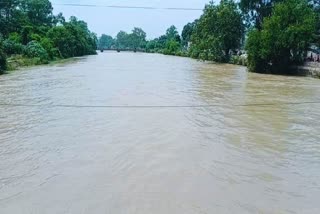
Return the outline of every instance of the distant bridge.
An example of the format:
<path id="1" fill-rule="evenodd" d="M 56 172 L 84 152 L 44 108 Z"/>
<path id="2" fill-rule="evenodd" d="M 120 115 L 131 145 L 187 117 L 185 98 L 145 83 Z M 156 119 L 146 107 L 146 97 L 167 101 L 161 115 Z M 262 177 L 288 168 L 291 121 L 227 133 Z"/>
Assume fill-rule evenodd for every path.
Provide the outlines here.
<path id="1" fill-rule="evenodd" d="M 146 52 L 146 49 L 136 48 L 105 48 L 103 49 L 98 49 L 102 52 L 106 51 L 110 51 L 125 52 Z"/>

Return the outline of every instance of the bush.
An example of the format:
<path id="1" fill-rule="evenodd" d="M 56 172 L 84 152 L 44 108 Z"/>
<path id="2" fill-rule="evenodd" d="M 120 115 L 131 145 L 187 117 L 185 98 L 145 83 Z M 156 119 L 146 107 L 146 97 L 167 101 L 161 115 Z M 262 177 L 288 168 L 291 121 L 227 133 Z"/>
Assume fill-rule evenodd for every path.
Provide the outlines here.
<path id="1" fill-rule="evenodd" d="M 187 57 L 188 57 L 188 53 L 184 51 L 177 51 L 176 54 L 176 56 Z"/>
<path id="2" fill-rule="evenodd" d="M 39 34 L 32 33 L 30 36 L 31 41 L 35 41 L 40 42 L 42 38 L 41 37 Z"/>
<path id="3" fill-rule="evenodd" d="M 178 42 L 174 40 L 171 40 L 166 43 L 166 47 L 164 51 L 164 54 L 169 55 L 175 55 L 175 53 L 179 50 L 180 46 L 180 42 L 179 44 Z"/>
<path id="4" fill-rule="evenodd" d="M 247 61 L 247 57 L 244 55 L 239 56 L 237 55 L 233 55 L 230 59 L 230 63 L 233 64 L 245 66 L 247 66 L 248 62 Z"/>
<path id="5" fill-rule="evenodd" d="M 22 38 L 21 35 L 20 35 L 16 32 L 12 33 L 10 33 L 9 38 L 9 40 L 14 41 L 16 43 L 21 43 L 22 42 Z"/>
<path id="6" fill-rule="evenodd" d="M 48 54 L 50 59 L 59 58 L 60 56 L 59 50 L 56 48 L 54 46 L 53 41 L 48 38 L 42 38 L 40 42 L 40 45 L 46 50 Z"/>
<path id="7" fill-rule="evenodd" d="M 28 43 L 25 49 L 25 54 L 27 57 L 34 58 L 40 58 L 42 62 L 47 62 L 49 58 L 49 56 L 47 52 L 38 42 L 32 41 Z"/>
<path id="8" fill-rule="evenodd" d="M 189 53 L 189 55 L 191 58 L 198 59 L 200 54 L 200 50 L 197 48 L 193 46 L 191 46 Z"/>
<path id="9" fill-rule="evenodd" d="M 3 46 L 3 50 L 6 54 L 10 55 L 15 54 L 22 54 L 24 50 L 24 46 L 22 44 L 10 39 L 6 39 L 5 41 L 4 39 Z"/>

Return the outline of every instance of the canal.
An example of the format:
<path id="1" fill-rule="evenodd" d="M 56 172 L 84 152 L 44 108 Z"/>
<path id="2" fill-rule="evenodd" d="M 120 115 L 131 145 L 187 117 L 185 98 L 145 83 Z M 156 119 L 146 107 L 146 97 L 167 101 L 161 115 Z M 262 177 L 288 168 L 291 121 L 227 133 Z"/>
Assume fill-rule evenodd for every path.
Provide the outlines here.
<path id="1" fill-rule="evenodd" d="M 0 214 L 34 213 L 39 214 L 110 213 L 114 214 L 249 213 L 320 213 L 320 80 L 300 77 L 277 76 L 248 73 L 244 67 L 199 62 L 191 59 L 153 54 L 104 52 L 96 56 L 86 57 L 70 63 L 24 69 L 7 75 L 0 76 Z"/>

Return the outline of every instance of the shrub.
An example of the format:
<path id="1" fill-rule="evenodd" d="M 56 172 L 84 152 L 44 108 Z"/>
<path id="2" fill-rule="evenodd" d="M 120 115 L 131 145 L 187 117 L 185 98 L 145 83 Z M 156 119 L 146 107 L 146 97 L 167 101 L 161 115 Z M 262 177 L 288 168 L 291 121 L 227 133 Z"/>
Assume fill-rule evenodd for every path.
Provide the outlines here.
<path id="1" fill-rule="evenodd" d="M 30 36 L 30 38 L 33 42 L 34 41 L 40 42 L 42 38 L 41 37 L 39 34 L 32 33 Z"/>
<path id="2" fill-rule="evenodd" d="M 175 55 L 175 53 L 179 50 L 180 46 L 180 44 L 178 42 L 174 40 L 171 40 L 166 43 L 166 47 L 164 51 L 164 54 L 169 55 Z"/>
<path id="3" fill-rule="evenodd" d="M 184 51 L 178 51 L 174 54 L 177 56 L 186 57 L 188 56 L 188 53 Z"/>
<path id="4" fill-rule="evenodd" d="M 9 38 L 10 41 L 14 41 L 16 43 L 21 43 L 22 41 L 22 39 L 21 35 L 20 35 L 16 32 L 12 33 L 10 33 Z"/>
<path id="5" fill-rule="evenodd" d="M 244 55 L 239 56 L 237 55 L 233 55 L 230 59 L 230 63 L 233 64 L 247 66 L 248 62 L 247 64 L 247 57 Z"/>
<path id="6" fill-rule="evenodd" d="M 46 50 L 48 54 L 50 59 L 59 58 L 60 56 L 59 50 L 56 48 L 54 46 L 53 41 L 48 38 L 42 38 L 40 42 L 40 45 Z"/>
<path id="7" fill-rule="evenodd" d="M 10 39 L 7 39 L 3 41 L 3 50 L 6 54 L 10 55 L 15 54 L 22 54 L 24 50 L 24 46 L 22 44 Z"/>
<path id="8" fill-rule="evenodd" d="M 47 52 L 38 42 L 32 41 L 28 43 L 25 49 L 25 54 L 27 57 L 34 58 L 39 58 L 44 62 L 48 61 L 49 57 L 48 53 Z"/>
<path id="9" fill-rule="evenodd" d="M 191 46 L 189 53 L 189 55 L 191 58 L 198 59 L 200 54 L 200 50 L 197 48 L 193 46 Z"/>

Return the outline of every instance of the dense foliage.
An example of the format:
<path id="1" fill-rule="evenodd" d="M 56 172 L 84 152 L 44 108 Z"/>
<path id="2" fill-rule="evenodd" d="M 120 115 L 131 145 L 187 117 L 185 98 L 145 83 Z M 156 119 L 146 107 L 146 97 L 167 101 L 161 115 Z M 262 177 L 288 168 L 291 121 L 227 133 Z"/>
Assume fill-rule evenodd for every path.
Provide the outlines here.
<path id="1" fill-rule="evenodd" d="M 3 74 L 7 67 L 6 55 L 4 54 L 1 43 L 0 44 L 0 74 Z"/>
<path id="2" fill-rule="evenodd" d="M 191 50 L 191 56 L 196 58 L 200 58 L 204 60 L 211 60 L 221 62 L 228 62 L 230 58 L 230 51 L 234 51 L 240 48 L 244 31 L 244 27 L 241 13 L 238 9 L 237 5 L 231 0 L 222 0 L 219 5 L 215 5 L 211 3 L 206 6 L 203 14 L 200 18 L 196 25 L 191 38 L 192 43 Z"/>
<path id="3" fill-rule="evenodd" d="M 177 28 L 172 25 L 167 29 L 165 34 L 157 38 L 147 41 L 146 40 L 146 35 L 141 28 L 136 28 L 129 34 L 121 30 L 114 39 L 110 36 L 102 35 L 99 40 L 99 46 L 102 49 L 107 49 L 111 47 L 121 49 L 127 49 L 138 48 L 152 53 L 156 52 L 170 55 L 189 56 L 205 60 L 212 60 L 222 62 L 228 62 L 230 58 L 230 53 L 239 49 L 243 43 L 244 27 L 241 12 L 236 3 L 232 0 L 222 0 L 220 4 L 216 5 L 212 3 L 207 5 L 202 16 L 197 20 L 184 26 L 181 36 L 180 35 Z"/>
<path id="4" fill-rule="evenodd" d="M 3 39 L 2 46 L 2 55 L 23 55 L 29 58 L 39 58 L 44 62 L 57 58 L 64 58 L 76 56 L 80 56 L 90 54 L 95 54 L 97 40 L 96 35 L 91 32 L 85 22 L 79 20 L 75 17 L 71 17 L 70 21 L 66 21 L 62 14 L 53 15 L 53 10 L 51 2 L 48 0 L 8 0 L 4 1 L 0 1 L 0 35 Z"/>
<path id="5" fill-rule="evenodd" d="M 178 31 L 175 26 L 172 26 L 167 29 L 166 34 L 159 37 L 153 40 L 147 41 L 146 38 L 146 33 L 140 28 L 135 27 L 130 34 L 121 30 L 114 39 L 111 36 L 103 34 L 99 39 L 98 45 L 101 50 L 107 49 L 130 50 L 140 50 L 150 52 L 159 52 L 167 54 L 174 54 L 181 50 L 181 39 Z"/>
<path id="6" fill-rule="evenodd" d="M 248 55 L 249 70 L 254 71 L 261 72 L 286 73 L 291 65 L 303 63 L 305 57 L 316 30 L 316 17 L 312 9 L 305 0 L 287 0 L 283 2 L 276 4 L 272 12 L 272 16 L 265 18 L 260 29 L 254 29 L 249 32 L 246 47 Z"/>
<path id="7" fill-rule="evenodd" d="M 155 39 L 148 42 L 147 47 L 147 51 L 150 52 L 158 52 L 170 55 L 176 55 L 178 51 L 180 51 L 182 47 L 181 40 L 181 38 L 177 29 L 174 25 L 172 25 L 166 30 L 166 34 L 161 36 L 160 37 Z"/>
<path id="8" fill-rule="evenodd" d="M 195 21 L 191 23 L 189 23 L 186 25 L 184 27 L 181 34 L 182 42 L 184 46 L 187 46 L 190 41 L 191 43 L 191 37 L 194 32 L 195 27 L 198 21 L 197 19 L 196 21 Z"/>
<path id="9" fill-rule="evenodd" d="M 98 49 L 108 49 L 112 48 L 115 44 L 115 41 L 112 36 L 107 35 L 103 34 L 99 39 L 98 44 Z"/>
<path id="10" fill-rule="evenodd" d="M 123 31 L 120 31 L 117 35 L 115 39 L 108 35 L 103 34 L 99 39 L 98 44 L 98 48 L 102 50 L 107 49 L 113 48 L 120 49 L 144 49 L 146 46 L 146 33 L 140 28 L 135 27 L 130 34 L 127 33 Z"/>
<path id="11" fill-rule="evenodd" d="M 265 17 L 269 17 L 271 15 L 272 9 L 276 3 L 284 1 L 282 0 L 240 0 L 240 4 L 239 4 L 241 9 L 245 15 L 247 19 L 247 22 L 249 26 L 252 24 L 258 29 L 261 29 L 261 26 L 263 21 Z"/>
<path id="12" fill-rule="evenodd" d="M 25 48 L 25 54 L 27 57 L 34 58 L 39 58 L 44 61 L 48 60 L 49 58 L 49 56 L 47 52 L 41 45 L 41 44 L 35 41 L 30 41 Z"/>

